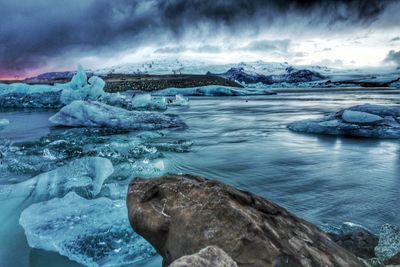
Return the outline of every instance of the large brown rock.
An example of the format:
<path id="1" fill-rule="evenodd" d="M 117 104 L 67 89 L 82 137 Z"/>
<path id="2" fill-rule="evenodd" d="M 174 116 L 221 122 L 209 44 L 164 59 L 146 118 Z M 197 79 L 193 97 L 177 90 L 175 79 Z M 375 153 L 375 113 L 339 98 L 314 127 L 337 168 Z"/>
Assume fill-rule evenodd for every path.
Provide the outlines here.
<path id="1" fill-rule="evenodd" d="M 292 267 L 303 266 L 334 266 L 347 267 L 364 266 L 356 257 L 336 244 L 324 233 L 313 225 L 299 218 L 272 202 L 247 192 L 241 191 L 216 181 L 208 180 L 204 178 L 190 175 L 179 175 L 169 174 L 156 179 L 135 178 L 130 184 L 128 191 L 127 203 L 129 215 L 129 220 L 134 230 L 152 244 L 163 258 L 165 266 L 182 256 L 193 254 L 205 247 L 212 245 L 217 246 L 226 252 L 240 266 L 288 266 Z"/>
<path id="2" fill-rule="evenodd" d="M 194 267 L 237 267 L 237 265 L 226 252 L 215 246 L 208 246 L 197 253 L 190 255 L 184 256 L 174 261 L 169 267 L 189 267 L 187 266 Z"/>

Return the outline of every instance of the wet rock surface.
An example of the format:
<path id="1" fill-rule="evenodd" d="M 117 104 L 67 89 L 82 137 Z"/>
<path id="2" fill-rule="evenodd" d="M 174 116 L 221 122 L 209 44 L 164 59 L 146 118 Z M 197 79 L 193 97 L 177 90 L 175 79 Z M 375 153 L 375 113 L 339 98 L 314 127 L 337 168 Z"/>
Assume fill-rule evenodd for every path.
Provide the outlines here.
<path id="1" fill-rule="evenodd" d="M 378 243 L 378 238 L 369 231 L 363 227 L 359 225 L 351 223 L 345 222 L 341 227 L 339 233 L 329 233 L 330 238 L 342 247 L 351 252 L 358 257 L 367 259 L 375 257 L 375 252 L 374 250 Z"/>
<path id="2" fill-rule="evenodd" d="M 209 180 L 198 176 L 169 174 L 156 179 L 146 180 L 142 178 L 136 178 L 131 182 L 128 190 L 127 203 L 130 223 L 135 231 L 151 243 L 163 258 L 166 265 L 183 256 L 193 254 L 210 245 L 215 245 L 223 250 L 240 266 L 364 266 L 361 262 L 352 254 L 333 242 L 327 235 L 313 225 L 299 218 L 277 205 L 267 200 L 247 192 L 241 191 L 216 181 Z"/>
<path id="3" fill-rule="evenodd" d="M 225 267 L 237 267 L 237 264 L 231 259 L 229 255 L 222 250 L 215 246 L 208 246 L 197 253 L 190 255 L 181 257 L 173 262 L 169 267 L 185 267 L 189 266 L 194 267 L 208 267 L 212 266 Z"/>

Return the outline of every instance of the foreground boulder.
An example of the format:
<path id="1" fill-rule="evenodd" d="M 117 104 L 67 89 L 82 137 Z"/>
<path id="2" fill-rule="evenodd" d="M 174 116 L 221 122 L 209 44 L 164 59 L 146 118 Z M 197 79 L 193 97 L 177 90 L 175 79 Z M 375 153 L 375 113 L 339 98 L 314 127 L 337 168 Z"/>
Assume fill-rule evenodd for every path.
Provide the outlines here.
<path id="1" fill-rule="evenodd" d="M 288 125 L 288 129 L 298 132 L 333 135 L 341 135 L 365 137 L 380 138 L 400 138 L 400 106 L 388 106 L 365 104 L 348 108 L 331 115 L 326 116 L 320 119 L 312 119 L 297 121 Z"/>
<path id="2" fill-rule="evenodd" d="M 165 266 L 183 256 L 193 254 L 210 245 L 217 246 L 226 252 L 240 266 L 364 266 L 356 257 L 335 243 L 324 233 L 313 225 L 295 216 L 276 204 L 250 193 L 238 190 L 218 182 L 195 176 L 169 174 L 156 179 L 150 179 L 136 178 L 131 182 L 128 190 L 127 203 L 130 223 L 135 231 L 151 243 L 163 258 Z"/>
<path id="3" fill-rule="evenodd" d="M 237 264 L 233 261 L 229 255 L 228 255 L 222 250 L 215 246 L 208 246 L 197 253 L 179 258 L 179 259 L 174 261 L 169 267 L 185 267 L 189 266 L 194 267 L 208 267 L 212 266 L 225 267 L 237 267 Z"/>

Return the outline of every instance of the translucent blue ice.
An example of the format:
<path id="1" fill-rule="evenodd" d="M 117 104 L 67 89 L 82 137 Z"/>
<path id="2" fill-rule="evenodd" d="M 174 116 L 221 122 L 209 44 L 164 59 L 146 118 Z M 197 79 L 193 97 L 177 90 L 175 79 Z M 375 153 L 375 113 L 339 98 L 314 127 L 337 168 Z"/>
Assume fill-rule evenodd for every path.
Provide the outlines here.
<path id="1" fill-rule="evenodd" d="M 184 126 L 184 123 L 179 119 L 175 117 L 171 117 L 160 113 L 139 111 L 130 111 L 121 108 L 115 107 L 94 101 L 75 101 L 64 107 L 56 114 L 50 118 L 50 121 L 58 125 L 78 127 L 105 127 L 118 129 L 143 130 L 151 130 L 180 127 Z"/>
<path id="2" fill-rule="evenodd" d="M 126 205 L 124 200 L 112 200 L 104 197 L 88 200 L 83 198 L 72 192 L 61 198 L 55 198 L 51 200 L 31 205 L 21 213 L 19 223 L 23 227 L 30 247 L 57 252 L 75 261 L 88 266 L 121 266 L 150 258 L 156 254 L 152 246 L 140 236 L 133 232 L 128 220 Z"/>

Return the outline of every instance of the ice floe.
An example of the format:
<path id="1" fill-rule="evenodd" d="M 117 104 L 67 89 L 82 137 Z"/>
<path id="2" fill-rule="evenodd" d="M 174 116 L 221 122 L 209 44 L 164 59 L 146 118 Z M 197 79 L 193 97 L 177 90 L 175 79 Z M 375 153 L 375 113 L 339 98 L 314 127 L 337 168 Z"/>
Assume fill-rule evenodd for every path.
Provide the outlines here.
<path id="1" fill-rule="evenodd" d="M 83 196 L 90 198 L 95 196 L 99 193 L 104 182 L 113 172 L 113 166 L 109 159 L 97 157 L 88 157 L 74 160 L 65 165 L 48 172 L 40 174 L 26 181 L 20 183 L 0 186 L 0 200 L 13 199 L 19 199 L 23 202 L 29 198 L 29 202 L 36 202 L 46 200 L 55 197 L 61 197 L 71 191 L 74 191 Z"/>
<path id="2" fill-rule="evenodd" d="M 156 110 L 166 110 L 167 108 L 167 102 L 165 97 L 153 97 L 149 94 L 136 94 L 132 99 L 132 109 Z"/>
<path id="3" fill-rule="evenodd" d="M 121 108 L 115 107 L 102 103 L 94 101 L 75 101 L 64 107 L 56 114 L 50 118 L 50 121 L 58 125 L 77 127 L 107 127 L 119 129 L 142 130 L 153 130 L 165 128 L 170 128 L 183 127 L 184 123 L 180 119 L 162 114 L 153 112 L 129 111 Z"/>
<path id="4" fill-rule="evenodd" d="M 123 266 L 147 259 L 156 254 L 154 248 L 141 237 L 132 231 L 128 221 L 126 205 L 124 200 L 112 200 L 104 197 L 88 200 L 83 198 L 71 192 L 62 198 L 57 198 L 31 205 L 21 213 L 19 223 L 23 227 L 30 247 L 57 252 L 79 263 L 89 266 Z"/>
<path id="5" fill-rule="evenodd" d="M 274 94 L 274 92 L 268 90 L 260 89 L 240 88 L 236 88 L 223 86 L 211 85 L 206 86 L 186 88 L 169 88 L 158 91 L 153 93 L 155 95 L 174 96 L 178 95 L 187 96 L 234 96 L 255 95 Z"/>
<path id="6" fill-rule="evenodd" d="M 388 106 L 365 104 L 348 108 L 331 115 L 326 116 L 320 119 L 310 119 L 293 122 L 288 125 L 288 129 L 299 132 L 334 135 L 342 135 L 379 138 L 400 138 L 400 106 Z"/>
<path id="7" fill-rule="evenodd" d="M 4 127 L 10 124 L 10 121 L 7 119 L 0 119 L 0 128 Z"/>

